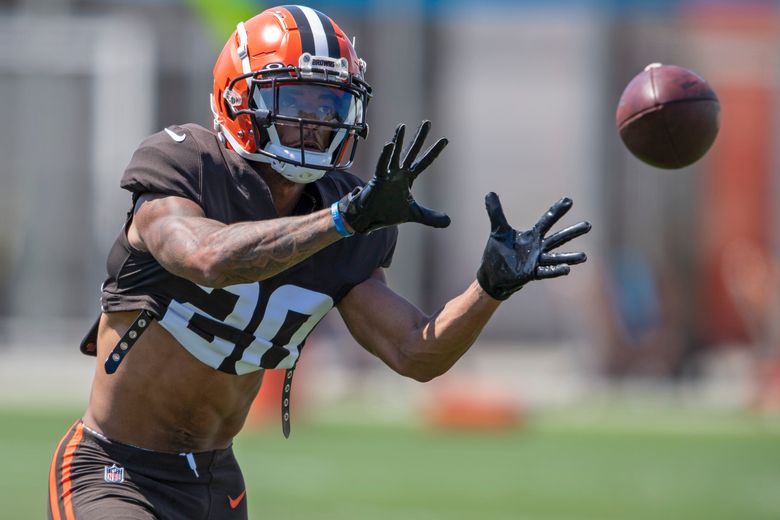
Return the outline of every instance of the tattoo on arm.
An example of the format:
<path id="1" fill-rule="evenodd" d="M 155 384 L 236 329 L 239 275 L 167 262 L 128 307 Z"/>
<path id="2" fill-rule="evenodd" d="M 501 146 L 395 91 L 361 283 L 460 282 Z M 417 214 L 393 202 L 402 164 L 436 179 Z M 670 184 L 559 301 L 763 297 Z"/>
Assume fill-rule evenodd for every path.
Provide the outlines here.
<path id="1" fill-rule="evenodd" d="M 216 280 L 220 286 L 262 280 L 283 271 L 305 259 L 341 238 L 333 226 L 329 211 L 323 210 L 309 215 L 298 217 L 286 217 L 267 221 L 235 224 L 208 235 L 208 247 L 216 254 L 218 269 Z"/>
<path id="2" fill-rule="evenodd" d="M 323 210 L 307 215 L 238 223 L 229 225 L 207 218 L 195 203 L 174 196 L 150 200 L 137 210 L 134 224 L 142 240 L 140 247 L 151 252 L 168 271 L 200 284 L 217 287 L 263 280 L 287 269 L 342 238 L 335 229 L 329 210 Z"/>

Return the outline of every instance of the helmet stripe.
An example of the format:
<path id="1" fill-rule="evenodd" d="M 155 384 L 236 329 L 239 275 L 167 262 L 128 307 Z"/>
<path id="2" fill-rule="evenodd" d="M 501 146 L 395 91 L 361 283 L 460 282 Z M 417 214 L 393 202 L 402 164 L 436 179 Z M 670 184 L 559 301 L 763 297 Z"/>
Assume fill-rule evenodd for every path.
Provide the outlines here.
<path id="1" fill-rule="evenodd" d="M 300 6 L 290 5 L 292 6 L 284 6 L 290 13 L 292 15 L 298 30 L 301 40 L 302 52 L 317 55 L 314 35 L 312 32 L 311 26 L 306 16 Z"/>
<path id="2" fill-rule="evenodd" d="M 318 17 L 325 33 L 328 50 L 328 56 L 332 58 L 337 58 L 341 57 L 339 42 L 332 21 L 329 17 L 318 11 L 314 11 Z"/>
<path id="3" fill-rule="evenodd" d="M 298 28 L 302 43 L 302 51 L 318 56 L 328 56 L 334 58 L 342 57 L 337 36 L 333 23 L 327 16 L 320 12 L 305 6 L 284 6 L 292 15 Z"/>
<path id="4" fill-rule="evenodd" d="M 315 43 L 315 55 L 320 56 L 329 56 L 329 44 L 326 33 L 320 18 L 315 10 L 305 6 L 298 6 L 304 14 L 309 24 Z"/>

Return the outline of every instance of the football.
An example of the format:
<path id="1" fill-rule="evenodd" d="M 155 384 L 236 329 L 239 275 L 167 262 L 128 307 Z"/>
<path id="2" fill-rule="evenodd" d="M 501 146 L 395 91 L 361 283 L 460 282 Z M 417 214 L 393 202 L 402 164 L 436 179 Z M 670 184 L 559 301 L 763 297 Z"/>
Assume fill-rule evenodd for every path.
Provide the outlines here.
<path id="1" fill-rule="evenodd" d="M 713 143 L 719 131 L 720 119 L 720 104 L 716 94 L 707 81 L 688 69 L 679 66 L 654 63 L 649 65 L 629 82 L 622 94 L 617 107 L 616 122 L 621 139 L 634 156 L 652 166 L 665 169 L 677 169 L 691 165 L 705 155 Z"/>

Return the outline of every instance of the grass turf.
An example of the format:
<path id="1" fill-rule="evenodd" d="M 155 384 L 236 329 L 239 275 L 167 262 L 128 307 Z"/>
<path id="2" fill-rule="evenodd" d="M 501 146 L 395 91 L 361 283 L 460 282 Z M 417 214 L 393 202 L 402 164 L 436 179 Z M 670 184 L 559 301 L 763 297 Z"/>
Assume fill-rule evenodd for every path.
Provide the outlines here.
<path id="1" fill-rule="evenodd" d="M 670 519 L 780 519 L 780 433 L 744 417 L 732 416 L 708 422 L 686 417 L 667 419 L 665 423 L 619 420 L 577 421 L 564 415 L 551 418 L 540 417 L 521 430 L 499 433 L 452 433 L 396 424 L 354 424 L 315 422 L 294 424 L 293 437 L 285 441 L 277 427 L 243 432 L 234 445 L 245 474 L 251 519 L 442 519 L 647 520 Z M 0 410 L 0 519 L 44 518 L 48 467 L 56 442 L 78 414 Z"/>

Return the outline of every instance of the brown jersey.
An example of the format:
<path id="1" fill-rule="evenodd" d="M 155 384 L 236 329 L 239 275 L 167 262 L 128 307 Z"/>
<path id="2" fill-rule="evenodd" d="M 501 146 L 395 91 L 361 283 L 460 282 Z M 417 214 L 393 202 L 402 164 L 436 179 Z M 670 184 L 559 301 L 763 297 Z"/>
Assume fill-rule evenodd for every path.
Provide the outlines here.
<path id="1" fill-rule="evenodd" d="M 264 368 L 290 368 L 295 365 L 305 338 L 322 318 L 350 289 L 368 278 L 376 268 L 390 265 L 398 230 L 393 227 L 336 242 L 287 270 L 260 282 L 239 284 L 217 289 L 199 285 L 166 271 L 151 254 L 137 250 L 129 244 L 126 233 L 132 216 L 131 209 L 125 226 L 112 247 L 107 262 L 108 277 L 103 285 L 101 303 L 103 312 L 146 310 L 191 353 L 205 364 L 228 373 L 242 374 Z M 144 192 L 187 197 L 201 206 L 206 217 L 226 224 L 277 218 L 269 188 L 248 162 L 221 144 L 214 133 L 194 124 L 170 127 L 146 139 L 134 154 L 121 180 L 121 186 L 133 193 L 133 204 Z M 363 183 L 359 178 L 348 173 L 333 171 L 307 186 L 296 213 L 302 214 L 326 207 Z"/>

